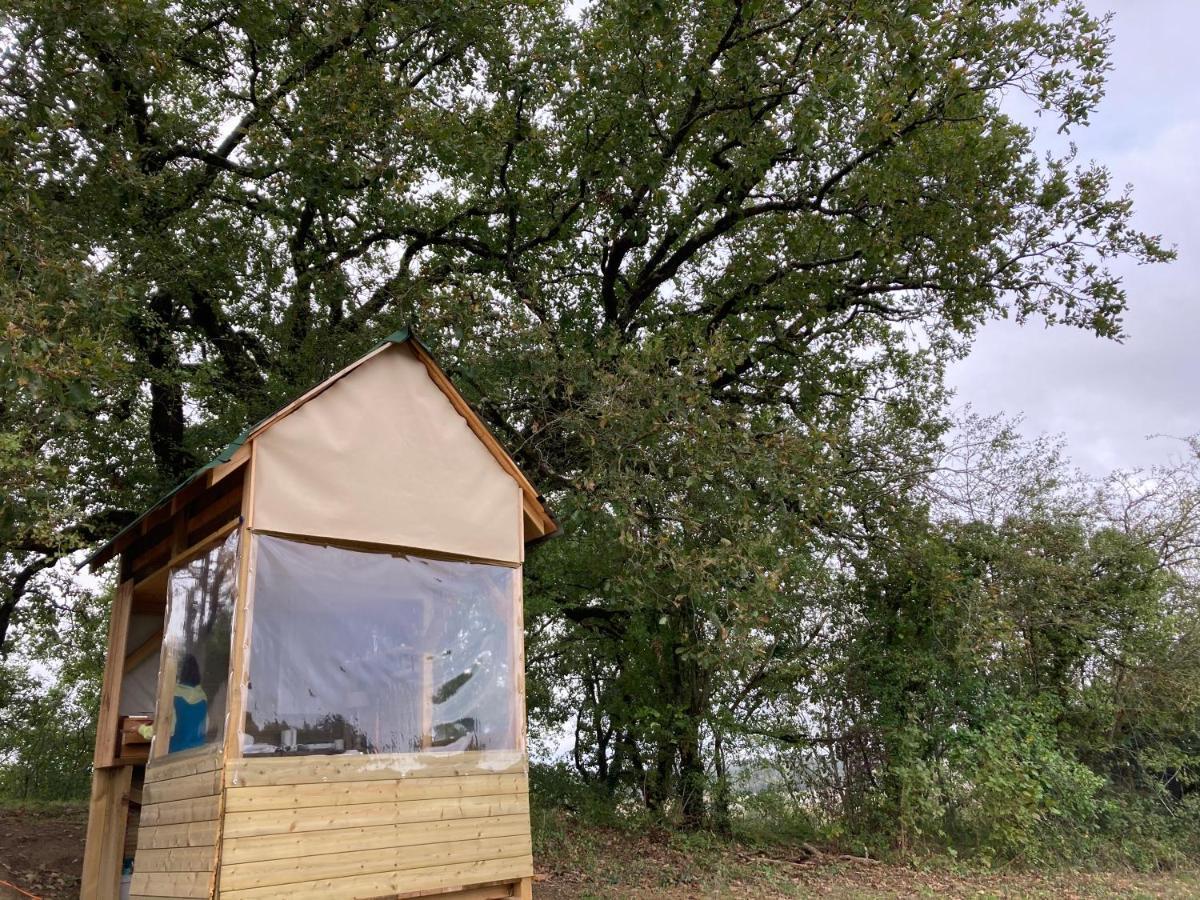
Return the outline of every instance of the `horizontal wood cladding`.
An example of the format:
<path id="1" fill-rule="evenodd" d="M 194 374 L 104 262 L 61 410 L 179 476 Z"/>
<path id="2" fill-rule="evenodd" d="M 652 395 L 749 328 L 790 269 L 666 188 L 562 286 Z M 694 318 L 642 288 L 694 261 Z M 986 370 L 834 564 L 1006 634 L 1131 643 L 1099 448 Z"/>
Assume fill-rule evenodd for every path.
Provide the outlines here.
<path id="1" fill-rule="evenodd" d="M 527 834 L 529 830 L 529 819 L 520 812 L 505 815 L 471 818 L 463 818 L 374 826 L 357 826 L 331 830 L 252 836 L 226 841 L 222 857 L 222 866 L 340 852 L 347 848 L 357 851 L 391 848 L 401 846 L 413 847 L 450 842 Z"/>
<path id="2" fill-rule="evenodd" d="M 208 796 L 214 796 L 220 792 L 222 784 L 221 771 L 216 770 L 191 775 L 147 783 L 144 788 L 143 803 L 147 805 L 172 801 L 198 798 Z"/>
<path id="3" fill-rule="evenodd" d="M 159 872 L 211 872 L 214 864 L 213 845 L 197 847 L 161 849 L 140 849 L 137 859 L 137 870 L 144 873 Z"/>
<path id="4" fill-rule="evenodd" d="M 146 850 L 153 850 L 177 848 L 215 846 L 217 841 L 219 825 L 216 819 L 209 821 L 193 822 L 171 825 L 161 825 L 151 829 L 152 833 L 145 836 L 139 835 L 138 848 Z"/>
<path id="5" fill-rule="evenodd" d="M 207 772 L 220 770 L 223 758 L 217 751 L 190 753 L 174 757 L 168 756 L 154 760 L 147 767 L 145 775 L 146 784 Z"/>
<path id="6" fill-rule="evenodd" d="M 248 758 L 230 761 L 226 770 L 226 783 L 231 786 L 265 786 L 344 782 L 358 782 L 423 777 L 451 777 L 481 774 L 524 774 L 528 768 L 524 751 L 472 751 L 455 753 L 423 753 L 352 756 L 341 755 L 273 758 Z"/>
<path id="7" fill-rule="evenodd" d="M 142 807 L 141 827 L 182 824 L 214 820 L 219 819 L 219 795 L 160 803 Z"/>
<path id="8" fill-rule="evenodd" d="M 212 872 L 139 873 L 135 869 L 131 883 L 131 900 L 146 900 L 152 898 L 192 898 L 203 900 L 211 896 Z"/>
<path id="9" fill-rule="evenodd" d="M 216 752 L 153 761 L 147 769 L 131 892 L 132 898 L 207 898 L 211 896 L 214 882 L 220 829 L 219 821 L 222 784 L 221 758 Z"/>
<path id="10" fill-rule="evenodd" d="M 291 859 L 235 864 L 221 867 L 221 894 L 237 890 L 319 880 L 330 880 L 364 874 L 383 874 L 417 869 L 424 870 L 478 862 L 528 858 L 531 853 L 529 834 L 525 833 L 413 846 L 399 846 L 366 850 L 341 849 L 332 852 Z M 512 875 L 525 874 L 519 869 L 513 868 Z"/>
<path id="11" fill-rule="evenodd" d="M 283 785 L 255 787 L 230 787 L 226 800 L 226 811 L 230 813 L 260 810 L 291 810 L 309 807 L 328 807 L 393 801 L 400 802 L 427 799 L 441 799 L 480 796 L 511 796 L 527 793 L 527 777 L 523 774 L 453 776 L 320 784 Z"/>
<path id="12" fill-rule="evenodd" d="M 275 810 L 227 814 L 223 821 L 223 835 L 228 846 L 230 839 L 246 836 L 311 831 L 324 831 L 351 827 L 438 821 L 453 818 L 475 818 L 506 815 L 528 815 L 528 794 L 522 794 L 502 797 L 486 796 L 348 805 L 337 807 L 309 807 L 290 810 Z"/>
<path id="13" fill-rule="evenodd" d="M 222 900 L 256 900 L 285 896 L 290 900 L 351 900 L 392 896 L 399 894 L 450 887 L 456 889 L 486 882 L 522 878 L 532 873 L 532 858 L 527 857 L 481 860 L 468 863 L 409 870 L 363 874 L 340 878 L 287 884 L 284 891 L 276 886 L 220 892 Z"/>
<path id="14" fill-rule="evenodd" d="M 502 882 L 500 883 L 449 892 L 439 891 L 436 895 L 436 900 L 502 900 L 506 898 L 520 897 L 520 882 Z M 431 896 L 426 890 L 419 892 L 407 892 L 396 896 L 406 899 L 411 898 L 427 898 Z"/>
<path id="15" fill-rule="evenodd" d="M 463 897 L 509 896 L 506 886 L 475 887 L 532 875 L 528 803 L 527 759 L 522 752 L 482 752 L 476 753 L 276 758 L 232 761 L 227 768 L 219 888 L 221 898 L 290 897 L 366 898 L 423 892 L 468 891 Z"/>

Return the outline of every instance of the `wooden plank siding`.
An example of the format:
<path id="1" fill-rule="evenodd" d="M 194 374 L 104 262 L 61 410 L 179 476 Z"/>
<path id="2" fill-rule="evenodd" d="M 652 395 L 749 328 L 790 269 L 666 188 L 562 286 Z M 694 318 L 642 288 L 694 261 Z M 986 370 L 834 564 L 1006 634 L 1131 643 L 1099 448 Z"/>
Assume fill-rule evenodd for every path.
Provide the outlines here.
<path id="1" fill-rule="evenodd" d="M 210 898 L 213 893 L 219 848 L 221 800 L 223 778 L 220 753 L 209 752 L 153 761 L 147 767 L 130 898 Z"/>
<path id="2" fill-rule="evenodd" d="M 218 885 L 221 898 L 290 897 L 367 898 L 424 892 L 471 891 L 463 896 L 520 896 L 518 881 L 532 875 L 526 756 L 520 752 L 498 752 L 273 758 L 230 760 L 227 770 Z"/>

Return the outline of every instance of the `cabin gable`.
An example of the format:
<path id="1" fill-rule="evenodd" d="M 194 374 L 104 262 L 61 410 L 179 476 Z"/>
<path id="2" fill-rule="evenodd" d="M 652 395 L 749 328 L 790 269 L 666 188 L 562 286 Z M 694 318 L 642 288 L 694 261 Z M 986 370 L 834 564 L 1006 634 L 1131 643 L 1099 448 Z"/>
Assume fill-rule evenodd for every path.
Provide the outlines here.
<path id="1" fill-rule="evenodd" d="M 384 349 L 255 436 L 253 525 L 256 530 L 334 541 L 391 546 L 512 563 L 522 561 L 522 489 L 481 442 L 407 344 L 395 344 Z"/>

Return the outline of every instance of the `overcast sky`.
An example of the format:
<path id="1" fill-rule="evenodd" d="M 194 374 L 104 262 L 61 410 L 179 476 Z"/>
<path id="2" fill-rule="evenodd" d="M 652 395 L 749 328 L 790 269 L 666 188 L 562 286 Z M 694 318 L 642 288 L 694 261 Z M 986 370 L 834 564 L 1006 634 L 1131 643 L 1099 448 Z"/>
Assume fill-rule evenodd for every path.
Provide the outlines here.
<path id="1" fill-rule="evenodd" d="M 1143 230 L 1161 234 L 1179 253 L 1175 263 L 1145 267 L 1119 265 L 1128 295 L 1127 338 L 1119 344 L 1063 328 L 1049 329 L 1034 321 L 1021 328 L 1010 322 L 990 323 L 982 332 L 971 355 L 950 371 L 959 404 L 969 402 L 979 413 L 1025 413 L 1025 433 L 1063 433 L 1074 461 L 1087 472 L 1100 475 L 1116 467 L 1149 466 L 1179 452 L 1179 443 L 1162 438 L 1146 440 L 1152 433 L 1180 436 L 1200 432 L 1200 83 L 1197 72 L 1200 0 L 1087 0 L 1092 12 L 1114 11 L 1115 47 L 1107 94 L 1090 127 L 1073 133 L 1082 158 L 1093 158 L 1110 168 L 1116 186 L 1132 183 L 1137 225 Z"/>

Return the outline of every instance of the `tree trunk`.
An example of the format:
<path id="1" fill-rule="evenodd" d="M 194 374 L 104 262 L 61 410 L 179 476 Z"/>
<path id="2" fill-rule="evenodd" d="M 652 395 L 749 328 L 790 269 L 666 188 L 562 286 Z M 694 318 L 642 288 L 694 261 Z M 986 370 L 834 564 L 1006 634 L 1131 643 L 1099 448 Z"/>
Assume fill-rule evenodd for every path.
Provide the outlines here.
<path id="1" fill-rule="evenodd" d="M 714 728 L 713 733 L 713 757 L 716 780 L 714 786 L 712 802 L 712 817 L 714 830 L 723 835 L 728 836 L 732 834 L 732 825 L 730 807 L 730 790 L 724 756 L 723 736 L 720 731 Z"/>

